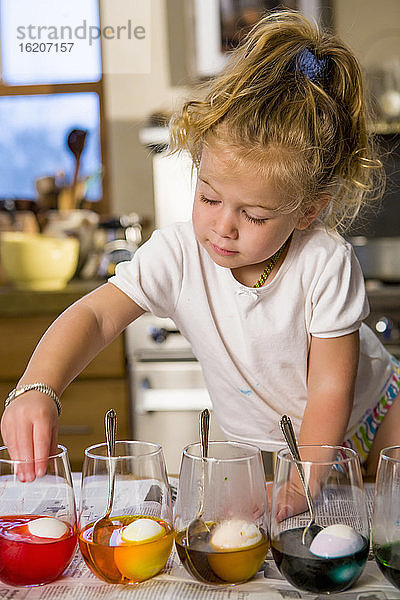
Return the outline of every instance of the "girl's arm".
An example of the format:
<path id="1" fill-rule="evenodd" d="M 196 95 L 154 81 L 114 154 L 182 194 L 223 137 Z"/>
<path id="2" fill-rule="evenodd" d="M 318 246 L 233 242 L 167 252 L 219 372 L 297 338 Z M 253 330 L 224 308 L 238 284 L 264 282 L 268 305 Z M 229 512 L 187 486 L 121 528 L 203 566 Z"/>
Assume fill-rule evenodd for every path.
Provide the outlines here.
<path id="1" fill-rule="evenodd" d="M 47 384 L 59 395 L 99 352 L 121 333 L 127 325 L 141 315 L 145 311 L 111 283 L 106 283 L 74 304 L 58 317 L 46 332 L 37 346 L 17 386 L 39 382 Z M 34 458 L 46 458 L 56 445 L 58 428 L 57 410 L 53 400 L 41 392 L 29 391 L 14 400 L 3 413 L 1 428 L 4 443 L 8 446 L 10 455 L 15 458 L 27 459 Z M 32 479 L 36 475 L 27 469 L 25 479 Z"/>
<path id="2" fill-rule="evenodd" d="M 354 391 L 359 359 L 359 334 L 357 330 L 356 332 L 336 338 L 322 338 L 312 337 L 309 354 L 308 367 L 308 399 L 299 435 L 299 444 L 322 444 L 341 445 L 344 439 L 353 406 Z"/>
<path id="3" fill-rule="evenodd" d="M 344 439 L 352 409 L 355 383 L 359 357 L 359 336 L 358 331 L 341 337 L 327 339 L 312 337 L 308 363 L 308 399 L 301 427 L 298 441 L 299 445 L 314 445 L 318 444 L 341 445 Z M 297 473 L 293 472 L 294 479 L 284 488 L 280 492 L 276 506 L 276 517 L 278 521 L 302 512 L 307 509 L 307 505 L 303 487 Z M 325 467 L 320 469 L 314 468 L 312 477 L 307 482 L 313 497 L 317 495 L 326 475 Z"/>

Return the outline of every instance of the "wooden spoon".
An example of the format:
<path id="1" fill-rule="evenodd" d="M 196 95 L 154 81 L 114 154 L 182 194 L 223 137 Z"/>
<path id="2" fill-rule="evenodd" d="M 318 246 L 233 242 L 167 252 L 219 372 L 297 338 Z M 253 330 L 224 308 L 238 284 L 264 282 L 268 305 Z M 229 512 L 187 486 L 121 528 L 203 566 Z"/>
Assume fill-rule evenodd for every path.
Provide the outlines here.
<path id="1" fill-rule="evenodd" d="M 68 135 L 67 139 L 67 143 L 68 147 L 74 155 L 75 161 L 75 165 L 72 183 L 71 188 L 71 194 L 73 206 L 70 208 L 76 208 L 77 194 L 76 192 L 81 161 L 81 157 L 85 144 L 86 137 L 88 132 L 87 130 L 77 129 L 72 129 Z"/>

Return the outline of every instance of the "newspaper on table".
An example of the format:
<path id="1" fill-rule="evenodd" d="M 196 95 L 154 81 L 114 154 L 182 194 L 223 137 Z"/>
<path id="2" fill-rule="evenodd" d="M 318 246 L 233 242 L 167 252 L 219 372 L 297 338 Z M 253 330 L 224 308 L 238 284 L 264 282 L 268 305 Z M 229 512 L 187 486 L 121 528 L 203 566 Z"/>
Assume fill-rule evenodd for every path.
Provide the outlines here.
<path id="1" fill-rule="evenodd" d="M 314 499 L 314 508 L 317 509 L 318 517 L 318 525 L 325 527 L 339 522 L 353 527 L 357 529 L 363 528 L 364 519 L 361 515 L 357 504 L 350 488 L 345 486 L 341 488 L 333 487 L 326 485 L 324 489 L 325 497 L 329 497 L 329 512 L 325 510 L 324 500 L 319 502 L 318 499 Z M 282 524 L 284 530 L 294 528 L 302 528 L 306 527 L 310 520 L 310 514 L 308 510 L 301 514 L 287 518 Z M 374 485 L 365 485 L 365 495 L 367 517 L 371 523 L 372 518 Z"/>
<path id="2" fill-rule="evenodd" d="M 11 600 L 173 600 L 259 600 L 263 599 L 274 600 L 303 598 L 309 600 L 321 600 L 327 596 L 299 591 L 289 584 L 281 575 L 274 562 L 270 553 L 255 578 L 245 584 L 229 587 L 215 587 L 197 582 L 189 575 L 181 564 L 175 550 L 172 553 L 163 572 L 152 579 L 134 586 L 115 585 L 106 583 L 97 578 L 86 566 L 78 550 L 73 560 L 61 578 L 56 581 L 41 587 L 29 588 L 16 588 L 0 584 L 0 600 Z M 329 598 L 339 598 L 343 600 L 391 600 L 400 598 L 400 591 L 390 584 L 380 572 L 374 560 L 371 556 L 362 575 L 355 586 L 349 590 L 338 594 L 331 594 Z M 367 487 L 367 499 L 369 516 L 372 512 L 372 504 L 373 486 Z M 170 480 L 174 497 L 177 483 L 175 478 Z"/>

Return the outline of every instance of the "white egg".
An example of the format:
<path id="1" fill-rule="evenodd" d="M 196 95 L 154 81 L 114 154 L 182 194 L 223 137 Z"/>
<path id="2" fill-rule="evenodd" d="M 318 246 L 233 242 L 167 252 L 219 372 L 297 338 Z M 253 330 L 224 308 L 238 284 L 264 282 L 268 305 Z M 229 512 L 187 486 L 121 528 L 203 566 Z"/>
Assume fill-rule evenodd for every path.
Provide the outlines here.
<path id="1" fill-rule="evenodd" d="M 351 527 L 343 524 L 335 524 L 322 529 L 314 538 L 310 546 L 310 552 L 315 555 L 325 558 L 335 558 L 350 555 L 359 551 L 363 545 L 363 540 L 360 534 Z"/>
<path id="2" fill-rule="evenodd" d="M 141 518 L 134 521 L 124 528 L 121 533 L 121 537 L 124 541 L 133 542 L 143 542 L 161 536 L 165 531 L 163 527 L 155 520 L 147 518 Z"/>
<path id="3" fill-rule="evenodd" d="M 250 522 L 238 519 L 232 519 L 232 520 L 221 522 L 215 529 L 210 539 L 210 543 L 214 548 L 223 550 L 228 549 L 233 549 L 245 547 L 256 544 L 261 540 L 262 536 L 257 526 Z"/>
<path id="4" fill-rule="evenodd" d="M 68 529 L 65 523 L 58 519 L 50 517 L 41 517 L 33 520 L 28 523 L 28 529 L 31 534 L 37 537 L 50 538 L 58 539 L 62 537 L 66 533 Z"/>

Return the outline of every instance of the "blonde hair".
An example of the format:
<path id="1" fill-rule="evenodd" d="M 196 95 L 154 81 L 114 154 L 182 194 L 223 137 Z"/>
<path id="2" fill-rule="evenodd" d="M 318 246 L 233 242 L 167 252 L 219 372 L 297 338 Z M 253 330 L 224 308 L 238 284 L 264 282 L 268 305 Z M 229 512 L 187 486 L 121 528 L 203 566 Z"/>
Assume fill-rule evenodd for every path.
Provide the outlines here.
<path id="1" fill-rule="evenodd" d="M 293 11 L 279 11 L 268 14 L 253 27 L 240 47 L 232 52 L 230 59 L 224 70 L 209 82 L 202 98 L 186 102 L 181 111 L 171 119 L 171 151 L 188 150 L 196 166 L 200 163 L 203 144 L 221 144 L 230 148 L 238 160 L 250 165 L 261 175 L 271 178 L 283 193 L 284 199 L 281 210 L 290 212 L 299 208 L 305 215 L 324 194 L 329 194 L 330 203 L 322 218 L 328 226 L 334 229 L 343 229 L 353 221 L 362 206 L 383 193 L 384 174 L 381 162 L 375 158 L 366 123 L 366 108 L 361 70 L 357 60 L 351 51 L 334 36 L 313 25 L 300 13 Z M 304 52 L 324 68 L 313 78 L 299 64 L 299 56 L 304 56 Z"/>

